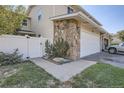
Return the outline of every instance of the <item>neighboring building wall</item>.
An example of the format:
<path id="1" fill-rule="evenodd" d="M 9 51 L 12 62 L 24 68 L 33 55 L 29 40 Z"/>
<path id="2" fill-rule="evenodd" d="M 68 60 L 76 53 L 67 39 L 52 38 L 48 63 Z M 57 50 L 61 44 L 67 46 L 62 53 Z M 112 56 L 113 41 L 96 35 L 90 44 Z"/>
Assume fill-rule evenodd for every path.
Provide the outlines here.
<path id="1" fill-rule="evenodd" d="M 68 20 L 56 21 L 54 21 L 54 41 L 58 40 L 57 39 L 62 37 L 64 40 L 68 41 L 70 48 L 68 52 L 69 56 L 69 58 L 73 59 L 73 60 L 81 58 L 80 57 L 80 35 L 79 22 L 73 19 Z"/>

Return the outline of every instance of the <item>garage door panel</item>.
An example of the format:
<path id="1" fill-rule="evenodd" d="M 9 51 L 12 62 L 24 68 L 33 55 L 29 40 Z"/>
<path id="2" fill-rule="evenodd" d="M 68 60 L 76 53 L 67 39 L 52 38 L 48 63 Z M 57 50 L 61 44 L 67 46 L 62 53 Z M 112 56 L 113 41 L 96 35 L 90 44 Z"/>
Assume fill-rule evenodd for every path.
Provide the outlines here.
<path id="1" fill-rule="evenodd" d="M 91 33 L 83 32 L 82 30 L 81 35 L 80 40 L 81 38 L 80 42 L 81 46 L 80 47 L 80 57 L 84 57 L 95 53 L 100 52 L 100 35 L 99 34 Z"/>

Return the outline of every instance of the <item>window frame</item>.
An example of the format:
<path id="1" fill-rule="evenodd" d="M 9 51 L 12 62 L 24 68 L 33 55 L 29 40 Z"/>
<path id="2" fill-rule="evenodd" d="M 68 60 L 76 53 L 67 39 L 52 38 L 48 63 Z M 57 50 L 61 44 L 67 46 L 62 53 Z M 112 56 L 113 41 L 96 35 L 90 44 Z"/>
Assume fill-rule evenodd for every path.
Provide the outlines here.
<path id="1" fill-rule="evenodd" d="M 40 13 L 37 17 L 39 23 L 40 19 L 41 21 L 42 16 Z"/>
<path id="2" fill-rule="evenodd" d="M 22 26 L 28 26 L 28 20 L 26 19 L 24 19 L 22 23 Z"/>

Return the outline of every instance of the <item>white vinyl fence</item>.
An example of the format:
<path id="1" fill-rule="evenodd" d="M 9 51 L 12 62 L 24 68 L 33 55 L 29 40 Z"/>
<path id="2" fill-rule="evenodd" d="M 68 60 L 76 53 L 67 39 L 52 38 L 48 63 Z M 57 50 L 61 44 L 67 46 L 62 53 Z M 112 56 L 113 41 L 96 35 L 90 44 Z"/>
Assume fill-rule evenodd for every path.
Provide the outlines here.
<path id="1" fill-rule="evenodd" d="M 0 36 L 0 52 L 11 53 L 17 49 L 18 49 L 20 54 L 23 54 L 23 58 L 25 58 L 30 57 L 28 58 L 42 57 L 45 53 L 45 41 L 48 39 L 44 38 L 40 37 L 41 38 L 37 37 L 22 36 L 10 35 L 4 35 Z"/>

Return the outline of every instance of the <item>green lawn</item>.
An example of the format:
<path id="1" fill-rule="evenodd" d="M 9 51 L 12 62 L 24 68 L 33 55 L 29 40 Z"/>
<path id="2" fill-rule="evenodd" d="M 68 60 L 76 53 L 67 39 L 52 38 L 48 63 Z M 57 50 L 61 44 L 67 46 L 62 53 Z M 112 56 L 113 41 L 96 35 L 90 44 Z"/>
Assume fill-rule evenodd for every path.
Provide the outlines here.
<path id="1" fill-rule="evenodd" d="M 124 69 L 122 69 L 115 67 L 112 66 L 107 64 L 97 63 L 99 64 L 96 64 L 90 67 L 80 74 L 73 78 L 72 86 L 75 87 L 94 87 L 98 88 L 99 87 L 106 88 L 117 87 L 115 88 L 120 87 L 124 87 Z"/>
<path id="2" fill-rule="evenodd" d="M 71 81 L 63 83 L 58 80 L 57 80 L 50 75 L 42 69 L 38 67 L 34 64 L 30 62 L 26 62 L 28 63 L 15 64 L 17 65 L 1 66 L 0 69 L 0 87 L 42 87 L 40 88 L 49 87 L 84 87 L 124 87 L 124 69 L 117 68 L 110 65 L 104 64 L 99 63 L 92 66 L 87 69 L 80 74 L 69 80 Z"/>
<path id="3" fill-rule="evenodd" d="M 0 67 L 0 71 L 3 70 L 3 72 L 0 79 L 0 87 L 35 87 L 33 88 L 38 87 L 38 88 L 40 87 L 44 88 L 45 87 L 57 87 L 59 83 L 59 81 L 54 78 L 45 71 L 42 69 L 38 67 L 34 64 L 30 62 L 26 62 L 28 63 L 23 63 L 15 65 L 4 66 Z"/>

